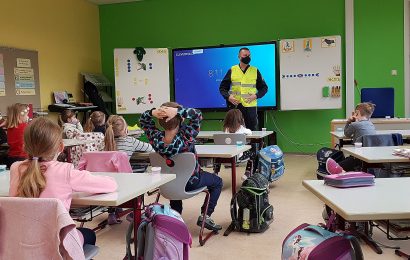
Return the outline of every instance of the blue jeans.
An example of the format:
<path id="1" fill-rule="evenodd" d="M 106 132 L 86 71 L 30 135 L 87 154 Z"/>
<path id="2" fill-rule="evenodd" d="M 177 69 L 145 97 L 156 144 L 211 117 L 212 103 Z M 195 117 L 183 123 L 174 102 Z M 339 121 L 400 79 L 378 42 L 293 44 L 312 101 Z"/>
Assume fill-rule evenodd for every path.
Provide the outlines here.
<path id="1" fill-rule="evenodd" d="M 192 176 L 189 180 L 185 188 L 186 191 L 190 191 L 198 189 L 202 187 L 206 186 L 210 194 L 209 206 L 208 207 L 207 214 L 209 217 L 213 213 L 220 195 L 222 189 L 223 183 L 222 179 L 218 175 L 207 172 L 201 170 L 198 176 L 196 175 Z M 171 200 L 170 203 L 171 208 L 181 213 L 183 208 L 181 200 Z M 203 213 L 205 209 L 206 205 L 204 200 L 204 203 L 201 208 L 201 213 Z"/>

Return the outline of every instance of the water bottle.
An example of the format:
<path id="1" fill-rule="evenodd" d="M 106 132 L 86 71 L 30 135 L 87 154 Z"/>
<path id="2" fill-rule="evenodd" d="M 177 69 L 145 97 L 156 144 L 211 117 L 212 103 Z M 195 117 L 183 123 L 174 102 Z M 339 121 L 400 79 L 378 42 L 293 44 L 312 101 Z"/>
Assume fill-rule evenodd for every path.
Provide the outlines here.
<path id="1" fill-rule="evenodd" d="M 244 208 L 243 211 L 243 219 L 242 228 L 246 230 L 249 229 L 250 229 L 250 210 L 248 208 Z"/>

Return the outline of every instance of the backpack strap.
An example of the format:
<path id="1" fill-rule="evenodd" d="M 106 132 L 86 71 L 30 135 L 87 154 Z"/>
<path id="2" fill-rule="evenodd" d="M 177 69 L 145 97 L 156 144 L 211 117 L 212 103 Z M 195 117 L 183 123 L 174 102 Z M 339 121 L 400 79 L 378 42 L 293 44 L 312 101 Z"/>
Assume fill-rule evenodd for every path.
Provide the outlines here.
<path id="1" fill-rule="evenodd" d="M 349 240 L 353 250 L 354 250 L 353 260 L 363 260 L 364 258 L 363 253 L 361 248 L 360 243 L 356 237 L 351 235 L 345 234 L 342 236 Z"/>
<path id="2" fill-rule="evenodd" d="M 237 199 L 238 193 L 237 193 L 232 197 L 230 207 L 230 211 L 231 215 L 232 223 L 235 227 L 235 229 L 239 230 L 240 228 L 240 224 L 238 222 L 238 214 L 237 203 Z"/>

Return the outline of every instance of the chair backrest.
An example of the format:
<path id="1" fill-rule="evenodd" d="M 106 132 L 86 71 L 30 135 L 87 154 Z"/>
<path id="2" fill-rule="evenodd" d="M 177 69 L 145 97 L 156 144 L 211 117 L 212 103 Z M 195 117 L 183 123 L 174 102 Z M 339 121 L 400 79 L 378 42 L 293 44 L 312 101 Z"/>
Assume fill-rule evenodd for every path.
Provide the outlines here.
<path id="1" fill-rule="evenodd" d="M 215 145 L 216 144 L 221 145 L 236 145 L 238 141 L 242 142 L 242 144 L 246 144 L 246 136 L 245 134 L 229 133 L 222 133 L 218 134 L 214 134 L 213 136 Z"/>
<path id="2" fill-rule="evenodd" d="M 377 134 L 373 135 L 365 135 L 358 139 L 360 140 L 361 138 L 362 145 L 363 147 L 367 147 L 386 146 L 393 146 L 395 145 L 392 134 Z"/>
<path id="3" fill-rule="evenodd" d="M 73 259 L 84 259 L 83 246 L 76 230 L 76 226 L 60 200 L 52 198 L 30 198 L 0 197 L 0 259 L 32 259 L 34 255 L 39 259 L 69 259 L 68 254 Z"/>
<path id="4" fill-rule="evenodd" d="M 97 151 L 93 152 L 85 152 L 82 157 L 78 165 L 78 169 L 82 170 L 86 170 L 94 172 L 121 172 L 132 173 L 132 169 L 127 155 L 125 152 L 119 151 Z"/>
<path id="5" fill-rule="evenodd" d="M 161 186 L 160 189 L 160 194 L 168 199 L 177 200 L 181 200 L 189 198 L 195 195 L 204 189 L 189 192 L 185 191 L 185 187 L 188 181 L 192 175 L 195 169 L 196 163 L 196 159 L 193 153 L 186 152 L 178 154 L 169 159 L 163 158 L 160 154 L 156 153 L 150 153 L 150 160 L 152 167 L 161 167 L 161 174 L 176 174 L 176 179 Z M 167 161 L 168 160 L 168 165 L 167 166 Z"/>

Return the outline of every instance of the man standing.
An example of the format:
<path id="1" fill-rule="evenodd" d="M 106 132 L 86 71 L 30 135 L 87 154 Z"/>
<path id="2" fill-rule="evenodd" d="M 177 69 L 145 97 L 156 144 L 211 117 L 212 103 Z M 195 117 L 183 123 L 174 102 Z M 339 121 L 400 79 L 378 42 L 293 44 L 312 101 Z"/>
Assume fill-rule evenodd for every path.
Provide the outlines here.
<path id="1" fill-rule="evenodd" d="M 246 127 L 254 131 L 258 129 L 257 103 L 257 99 L 263 97 L 267 92 L 268 88 L 261 74 L 257 68 L 249 65 L 251 58 L 251 54 L 249 48 L 240 48 L 238 56 L 240 63 L 231 67 L 226 74 L 220 85 L 219 89 L 221 94 L 227 101 L 228 108 L 237 108 L 242 112 Z"/>

